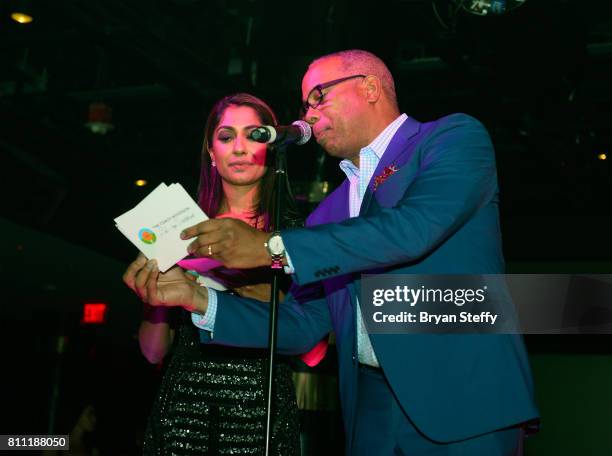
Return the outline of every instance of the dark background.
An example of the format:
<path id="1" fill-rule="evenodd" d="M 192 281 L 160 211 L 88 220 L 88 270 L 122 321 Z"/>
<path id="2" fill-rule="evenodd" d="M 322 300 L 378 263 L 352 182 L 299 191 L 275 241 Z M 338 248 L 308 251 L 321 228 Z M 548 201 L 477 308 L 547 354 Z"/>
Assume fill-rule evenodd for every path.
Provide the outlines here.
<path id="1" fill-rule="evenodd" d="M 16 2 L 0 2 L 0 176 L 2 184 L 0 223 L 1 244 L 0 341 L 4 350 L 1 433 L 47 432 L 50 415 L 60 424 L 74 421 L 83 402 L 97 402 L 105 450 L 130 453 L 147 412 L 160 370 L 148 366 L 138 351 L 136 337 L 141 305 L 119 280 L 125 266 L 137 254 L 133 246 L 115 229 L 113 219 L 132 207 L 161 182 L 180 182 L 192 194 L 196 190 L 204 121 L 209 108 L 222 95 L 245 90 L 268 100 L 285 124 L 298 117 L 300 78 L 312 58 L 341 49 L 364 48 L 384 58 L 395 77 L 401 110 L 423 122 L 454 112 L 465 112 L 479 118 L 489 130 L 496 148 L 500 186 L 504 249 L 510 272 L 610 272 L 612 219 L 609 212 L 612 127 L 612 4 L 606 1 L 532 0 L 501 16 L 477 16 L 464 10 L 471 1 L 379 1 L 317 0 L 302 2 L 247 0 L 167 0 L 41 1 L 29 2 L 34 22 L 20 25 L 9 18 Z M 594 355 L 610 357 L 610 337 L 543 337 L 527 339 L 540 396 L 571 374 L 583 380 L 595 367 L 584 362 Z M 330 190 L 343 178 L 336 165 L 314 142 L 291 152 L 289 170 L 293 188 L 306 211 L 317 203 L 311 189 L 326 181 Z M 580 409 L 578 405 L 553 409 L 561 398 L 539 397 L 550 423 L 531 445 L 531 454 L 578 454 L 550 449 L 549 442 L 571 439 L 554 417 L 578 416 L 578 424 L 605 418 L 607 412 Z M 96 135 L 86 124 L 91 103 L 103 103 L 112 110 L 111 131 Z M 110 308 L 106 325 L 95 327 L 79 324 L 84 302 L 106 302 Z M 597 382 L 568 395 L 585 404 L 584 390 L 605 391 Z M 59 387 L 58 410 L 48 408 L 53 386 Z M 58 356 L 55 345 L 59 336 L 68 337 L 63 356 Z M 610 393 L 592 398 L 592 404 L 612 404 Z M 588 454 L 607 454 L 601 441 Z M 612 380 L 610 369 L 596 375 L 606 381 Z M 148 186 L 135 187 L 136 179 L 147 179 Z M 60 358 L 59 378 L 53 377 Z"/>

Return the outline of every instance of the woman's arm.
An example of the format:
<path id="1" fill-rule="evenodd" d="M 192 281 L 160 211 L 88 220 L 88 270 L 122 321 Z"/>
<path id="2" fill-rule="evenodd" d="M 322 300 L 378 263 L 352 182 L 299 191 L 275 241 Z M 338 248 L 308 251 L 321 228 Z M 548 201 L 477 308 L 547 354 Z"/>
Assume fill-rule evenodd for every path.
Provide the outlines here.
<path id="1" fill-rule="evenodd" d="M 175 309 L 161 306 L 155 307 L 144 304 L 145 308 L 142 322 L 141 322 L 138 335 L 141 352 L 150 363 L 156 364 L 162 361 L 168 352 L 173 342 L 175 331 L 170 327 L 171 314 Z"/>

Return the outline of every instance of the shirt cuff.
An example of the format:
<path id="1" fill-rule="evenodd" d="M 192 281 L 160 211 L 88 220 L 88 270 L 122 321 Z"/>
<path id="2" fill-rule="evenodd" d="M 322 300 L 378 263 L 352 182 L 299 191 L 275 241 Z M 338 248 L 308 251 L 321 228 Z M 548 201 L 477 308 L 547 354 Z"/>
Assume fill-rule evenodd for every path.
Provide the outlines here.
<path id="1" fill-rule="evenodd" d="M 195 326 L 199 328 L 213 333 L 215 325 L 216 320 L 217 306 L 217 294 L 215 290 L 207 287 L 208 293 L 208 305 L 206 313 L 203 315 L 195 313 L 191 314 L 192 321 Z"/>
<path id="2" fill-rule="evenodd" d="M 295 269 L 292 262 L 289 254 L 288 251 L 285 250 L 285 256 L 287 260 L 287 265 L 283 267 L 286 274 L 293 274 L 295 273 Z"/>

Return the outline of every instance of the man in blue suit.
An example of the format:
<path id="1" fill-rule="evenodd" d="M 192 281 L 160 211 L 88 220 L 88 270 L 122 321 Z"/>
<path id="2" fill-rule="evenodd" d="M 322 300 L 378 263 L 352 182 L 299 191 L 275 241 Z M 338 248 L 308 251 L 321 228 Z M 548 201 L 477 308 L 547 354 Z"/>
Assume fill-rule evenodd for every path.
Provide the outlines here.
<path id="1" fill-rule="evenodd" d="M 531 374 L 522 340 L 514 335 L 367 334 L 359 304 L 360 274 L 495 274 L 504 272 L 499 225 L 497 180 L 493 148 L 486 130 L 477 120 L 460 113 L 424 124 L 398 112 L 393 79 L 385 64 L 371 53 L 352 49 L 319 58 L 310 65 L 301 83 L 306 120 L 311 124 L 318 143 L 331 155 L 343 159 L 340 165 L 348 178 L 308 217 L 308 228 L 284 230 L 271 236 L 231 220 L 211 220 L 186 231 L 185 238 L 196 237 L 190 251 L 222 260 L 228 267 L 248 267 L 284 263 L 298 285 L 279 308 L 279 350 L 288 353 L 306 352 L 326 333 L 331 322 L 337 340 L 341 400 L 349 455 L 520 455 L 523 423 L 537 418 Z M 182 305 L 195 311 L 193 322 L 201 328 L 202 342 L 244 346 L 267 346 L 267 306 L 257 301 L 196 289 L 187 304 L 161 298 L 156 293 L 164 287 L 148 285 L 149 299 L 153 305 Z M 142 293 L 148 280 L 146 271 L 137 279 Z"/>

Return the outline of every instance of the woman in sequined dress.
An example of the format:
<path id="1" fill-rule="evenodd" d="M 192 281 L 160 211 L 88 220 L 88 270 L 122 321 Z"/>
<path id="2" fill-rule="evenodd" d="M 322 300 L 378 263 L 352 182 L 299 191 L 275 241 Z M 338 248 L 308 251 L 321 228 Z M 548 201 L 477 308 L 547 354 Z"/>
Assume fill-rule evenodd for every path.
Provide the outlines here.
<path id="1" fill-rule="evenodd" d="M 141 351 L 151 363 L 158 363 L 170 352 L 171 357 L 150 416 L 145 437 L 144 450 L 145 455 L 248 455 L 264 454 L 265 405 L 264 388 L 266 366 L 265 351 L 200 344 L 197 328 L 192 323 L 190 313 L 179 308 L 145 306 L 145 313 L 139 332 Z M 274 113 L 263 101 L 249 94 L 235 94 L 219 100 L 213 108 L 206 123 L 198 197 L 198 203 L 209 217 L 227 217 L 238 218 L 262 230 L 271 230 L 268 215 L 272 210 L 275 173 L 266 154 L 266 145 L 247 139 L 253 127 L 277 124 Z M 299 420 L 289 364 L 281 359 L 276 367 L 275 400 L 272 440 L 273 455 L 299 455 Z M 268 301 L 270 293 L 268 268 L 244 271 L 228 270 L 204 258 L 197 269 L 199 273 L 210 276 L 227 288 L 241 295 Z M 190 270 L 187 260 L 182 266 Z"/>

